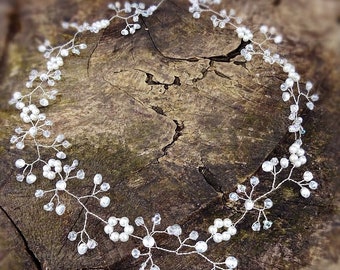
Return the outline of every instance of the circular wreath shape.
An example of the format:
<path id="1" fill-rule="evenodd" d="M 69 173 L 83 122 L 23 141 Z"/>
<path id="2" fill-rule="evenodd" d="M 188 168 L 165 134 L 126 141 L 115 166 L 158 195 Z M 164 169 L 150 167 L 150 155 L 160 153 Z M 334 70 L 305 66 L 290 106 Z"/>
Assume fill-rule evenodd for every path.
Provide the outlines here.
<path id="1" fill-rule="evenodd" d="M 75 242 L 78 255 L 89 256 L 80 262 L 81 266 L 95 263 L 98 257 L 91 257 L 106 239 L 114 243 L 103 247 L 103 252 L 109 250 L 115 258 L 121 253 L 131 253 L 137 269 L 173 269 L 171 265 L 176 259 L 162 267 L 156 261 L 161 252 L 195 258 L 187 260 L 201 260 L 191 269 L 229 269 L 242 268 L 242 256 L 225 249 L 233 238 L 240 240 L 240 229 L 248 228 L 255 233 L 262 233 L 276 224 L 269 216 L 276 204 L 274 193 L 288 182 L 296 185 L 302 197 L 308 198 L 318 185 L 310 171 L 304 169 L 308 159 L 302 140 L 305 132 L 300 114 L 303 107 L 313 110 L 318 97 L 313 91 L 312 82 L 301 79 L 294 65 L 274 51 L 283 38 L 275 28 L 263 25 L 253 29 L 247 27 L 232 9 L 219 8 L 220 1 L 191 0 L 189 10 L 194 18 L 171 18 L 169 14 L 175 14 L 177 6 L 166 2 L 148 6 L 139 3 L 109 4 L 108 8 L 113 14 L 110 18 L 82 24 L 64 22 L 62 26 L 71 39 L 55 47 L 47 40 L 37 47 L 46 59 L 46 67 L 31 70 L 25 91 L 15 92 L 10 102 L 18 109 L 23 124 L 15 129 L 11 142 L 18 150 L 27 150 L 29 155 L 24 154 L 16 159 L 15 166 L 19 171 L 16 180 L 35 186 L 35 197 L 44 200 L 43 210 L 66 216 L 68 239 Z M 287 151 L 272 151 L 288 129 Z M 82 164 L 98 169 L 91 178 L 92 186 L 84 181 L 89 178 Z M 202 28 L 194 29 L 194 19 L 205 20 L 210 19 L 213 26 L 197 23 Z M 75 65 L 70 60 L 64 68 L 64 62 L 72 54 L 79 58 Z M 161 42 L 162 34 L 156 31 L 167 31 L 167 42 Z M 69 158 L 74 153 L 84 158 L 78 161 Z M 115 43 L 103 42 L 112 37 L 116 39 Z M 119 267 L 132 268 L 123 262 Z M 157 17 L 163 6 L 167 10 Z M 63 80 L 71 82 L 67 88 Z M 59 80 L 64 88 L 58 89 Z M 98 150 L 88 150 L 88 145 Z M 101 38 L 93 39 L 99 33 Z M 187 52 L 192 46 L 195 50 Z"/>

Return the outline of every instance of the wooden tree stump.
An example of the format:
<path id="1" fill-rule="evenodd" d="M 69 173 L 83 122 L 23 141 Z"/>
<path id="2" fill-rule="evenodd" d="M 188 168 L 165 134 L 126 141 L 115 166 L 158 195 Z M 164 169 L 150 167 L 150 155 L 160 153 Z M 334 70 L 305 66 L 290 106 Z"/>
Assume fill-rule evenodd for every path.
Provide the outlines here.
<path id="1" fill-rule="evenodd" d="M 85 34 L 81 37 L 90 46 L 81 56 L 69 58 L 63 67 L 64 79 L 56 86 L 60 92 L 56 103 L 45 111 L 53 121 L 55 131 L 63 133 L 73 144 L 67 162 L 79 159 L 88 176 L 86 180 L 70 187 L 80 194 L 91 189 L 91 177 L 99 171 L 111 186 L 111 206 L 103 211 L 95 202 L 88 201 L 88 206 L 99 211 L 106 219 L 109 215 L 151 218 L 156 211 L 162 214 L 164 227 L 174 222 L 182 224 L 186 232 L 195 229 L 205 230 L 215 218 L 238 214 L 225 199 L 225 195 L 234 190 L 236 183 L 248 181 L 250 175 L 257 174 L 264 178 L 259 169 L 263 161 L 269 156 L 284 154 L 291 139 L 287 131 L 287 106 L 280 101 L 279 85 L 285 77 L 280 71 L 261 64 L 259 60 L 244 64 L 237 55 L 241 46 L 232 29 L 217 30 L 212 28 L 210 19 L 195 21 L 187 11 L 188 4 L 183 0 L 167 0 L 153 16 L 143 20 L 142 29 L 132 36 L 124 37 L 120 35 L 121 26 L 118 22 L 98 35 Z M 240 258 L 240 269 L 339 269 L 339 259 L 339 154 L 339 53 L 340 38 L 339 16 L 339 4 L 336 0 L 256 1 L 241 0 L 223 4 L 243 13 L 245 24 L 255 29 L 263 23 L 277 26 L 287 39 L 278 50 L 295 64 L 304 78 L 314 80 L 321 99 L 314 112 L 305 112 L 305 140 L 310 162 L 308 168 L 315 173 L 321 188 L 309 199 L 300 198 L 295 187 L 286 187 L 281 194 L 275 194 L 275 206 L 269 214 L 275 225 L 270 231 L 256 233 L 249 230 L 253 217 L 248 217 L 241 226 L 241 233 L 224 246 L 213 245 L 210 254 L 221 260 L 231 253 Z M 74 0 L 66 1 L 7 1 L 0 2 L 0 51 L 1 61 L 0 138 L 1 172 L 0 181 L 0 269 L 138 269 L 139 262 L 132 259 L 130 253 L 135 243 L 113 244 L 104 234 L 101 224 L 92 220 L 90 231 L 99 243 L 99 248 L 83 256 L 78 256 L 75 243 L 67 241 L 68 231 L 81 228 L 83 219 L 80 208 L 69 208 L 62 218 L 41 210 L 47 199 L 35 199 L 33 195 L 36 187 L 49 188 L 52 184 L 39 178 L 39 184 L 27 186 L 15 181 L 14 161 L 21 153 L 9 146 L 9 138 L 18 121 L 16 111 L 7 104 L 12 92 L 21 89 L 30 70 L 41 63 L 41 56 L 36 51 L 36 45 L 46 37 L 54 44 L 67 40 L 71 33 L 61 34 L 60 22 L 64 20 L 81 21 L 100 18 L 108 14 L 105 9 L 107 2 L 103 0 L 89 1 Z M 207 265 L 196 257 L 175 258 L 171 255 L 160 254 L 156 260 L 162 269 L 207 269 Z M 25 150 L 28 159 L 34 149 Z"/>

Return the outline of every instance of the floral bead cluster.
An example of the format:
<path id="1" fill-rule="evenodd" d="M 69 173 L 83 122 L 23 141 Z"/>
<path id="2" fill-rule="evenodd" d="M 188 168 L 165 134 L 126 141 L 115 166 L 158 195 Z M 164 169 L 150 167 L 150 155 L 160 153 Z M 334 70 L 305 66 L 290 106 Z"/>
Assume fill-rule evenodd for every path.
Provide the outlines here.
<path id="1" fill-rule="evenodd" d="M 33 184 L 40 178 L 46 178 L 54 187 L 48 190 L 37 189 L 34 196 L 38 198 L 50 198 L 43 206 L 44 210 L 50 212 L 55 211 L 57 215 L 63 215 L 69 206 L 62 202 L 60 194 L 67 195 L 83 208 L 84 222 L 80 231 L 70 231 L 67 238 L 71 241 L 78 241 L 77 252 L 82 255 L 97 247 L 98 243 L 88 232 L 88 219 L 90 215 L 103 223 L 103 232 L 114 243 L 130 241 L 132 239 L 140 245 L 132 249 L 131 254 L 134 259 L 145 259 L 140 265 L 140 269 L 160 270 L 160 267 L 156 264 L 153 251 L 156 250 L 183 256 L 195 254 L 208 263 L 212 269 L 235 269 L 238 265 L 238 260 L 233 256 L 227 256 L 222 262 L 217 262 L 205 255 L 211 241 L 218 243 L 227 242 L 238 233 L 238 225 L 250 212 L 258 214 L 251 226 L 252 231 L 269 230 L 275 222 L 267 218 L 267 210 L 273 207 L 272 195 L 287 182 L 295 183 L 300 189 L 301 196 L 308 199 L 312 191 L 319 187 L 311 171 L 305 170 L 301 178 L 296 178 L 295 171 L 307 163 L 306 151 L 302 147 L 302 137 L 305 131 L 302 125 L 303 119 L 300 115 L 302 98 L 304 98 L 308 109 L 313 110 L 314 104 L 318 99 L 318 95 L 312 93 L 313 84 L 309 81 L 302 83 L 301 78 L 294 65 L 280 55 L 265 47 L 268 43 L 280 44 L 283 39 L 274 27 L 261 26 L 256 34 L 243 24 L 242 19 L 237 16 L 234 9 L 217 11 L 212 6 L 220 4 L 222 0 L 189 0 L 190 4 L 189 11 L 195 19 L 201 18 L 205 13 L 209 14 L 213 27 L 233 29 L 237 37 L 248 44 L 240 51 L 240 55 L 247 63 L 257 56 L 269 65 L 278 65 L 287 76 L 286 80 L 277 88 L 284 102 L 290 102 L 288 119 L 291 120 L 287 130 L 294 135 L 294 141 L 289 147 L 287 156 L 272 158 L 263 162 L 262 167 L 263 172 L 270 175 L 272 180 L 263 194 L 255 196 L 257 187 L 262 180 L 256 175 L 251 176 L 248 184 L 238 184 L 236 191 L 229 194 L 229 199 L 232 203 L 241 205 L 242 210 L 239 217 L 234 221 L 229 217 L 216 218 L 207 229 L 208 237 L 201 237 L 199 232 L 193 229 L 186 238 L 180 225 L 174 224 L 160 230 L 161 214 L 155 214 L 150 221 L 145 221 L 143 217 L 138 217 L 131 223 L 129 217 L 117 217 L 113 215 L 108 218 L 103 218 L 89 209 L 85 203 L 87 199 L 95 200 L 103 208 L 109 207 L 111 201 L 109 197 L 102 194 L 110 190 L 110 183 L 104 182 L 101 174 L 96 174 L 93 178 L 93 190 L 88 194 L 80 196 L 69 190 L 69 181 L 75 180 L 82 181 L 86 178 L 85 171 L 78 168 L 79 164 L 78 160 L 74 160 L 71 165 L 65 164 L 66 149 L 72 146 L 63 134 L 53 135 L 53 123 L 43 111 L 57 97 L 58 91 L 55 87 L 62 77 L 62 68 L 67 57 L 79 55 L 82 51 L 87 49 L 87 45 L 78 41 L 79 33 L 88 32 L 95 34 L 108 27 L 113 20 L 121 20 L 125 25 L 121 31 L 123 37 L 134 33 L 142 27 L 139 22 L 140 16 L 149 17 L 159 8 L 163 1 L 147 8 L 144 3 L 110 3 L 107 8 L 114 13 L 110 18 L 82 24 L 65 22 L 61 23 L 64 29 L 72 29 L 76 32 L 70 40 L 61 45 L 54 46 L 47 40 L 37 47 L 45 59 L 45 66 L 41 71 L 32 70 L 25 85 L 26 91 L 15 92 L 10 102 L 18 111 L 23 126 L 15 128 L 15 133 L 9 140 L 19 150 L 23 150 L 30 142 L 36 150 L 36 156 L 30 161 L 20 158 L 15 161 L 15 167 L 21 171 L 16 176 L 17 181 Z M 166 236 L 175 240 L 177 247 L 170 249 L 157 242 L 158 236 Z M 47 160 L 42 157 L 42 152 L 53 151 L 54 155 Z"/>

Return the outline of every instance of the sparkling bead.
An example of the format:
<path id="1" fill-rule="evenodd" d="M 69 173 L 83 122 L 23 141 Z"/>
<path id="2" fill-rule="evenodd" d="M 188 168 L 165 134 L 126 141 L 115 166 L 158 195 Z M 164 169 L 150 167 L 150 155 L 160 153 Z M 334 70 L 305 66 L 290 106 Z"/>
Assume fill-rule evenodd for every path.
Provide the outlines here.
<path id="1" fill-rule="evenodd" d="M 105 192 L 106 190 L 107 192 L 110 188 L 110 184 L 106 182 L 105 182 L 101 184 L 100 189 Z"/>
<path id="2" fill-rule="evenodd" d="M 167 233 L 170 235 L 180 236 L 182 234 L 182 230 L 180 226 L 181 225 L 175 224 L 174 225 L 167 227 Z"/>
<path id="3" fill-rule="evenodd" d="M 37 191 L 36 189 L 35 196 L 37 198 L 39 198 L 43 197 L 44 193 L 44 191 L 40 189 L 38 189 Z"/>
<path id="4" fill-rule="evenodd" d="M 50 211 L 48 212 L 53 211 L 54 207 L 54 203 L 52 202 L 50 202 L 46 204 L 43 206 L 43 209 L 46 211 Z"/>
<path id="5" fill-rule="evenodd" d="M 77 176 L 75 176 L 79 179 L 84 179 L 85 177 L 85 172 L 83 170 L 79 170 L 78 172 L 77 170 Z"/>
<path id="6" fill-rule="evenodd" d="M 262 165 L 262 170 L 266 172 L 270 172 L 272 171 L 274 166 L 273 166 L 272 162 L 268 161 L 265 161 Z"/>
<path id="7" fill-rule="evenodd" d="M 152 216 L 152 221 L 155 225 L 159 225 L 161 222 L 161 215 L 158 213 L 157 212 L 154 216 L 153 218 Z"/>
<path id="8" fill-rule="evenodd" d="M 86 253 L 88 248 L 86 244 L 84 243 L 82 243 L 78 245 L 77 249 L 79 254 L 82 255 Z"/>
<path id="9" fill-rule="evenodd" d="M 239 197 L 237 193 L 233 192 L 229 194 L 229 199 L 232 201 L 238 201 Z"/>
<path id="10" fill-rule="evenodd" d="M 252 230 L 255 231 L 260 231 L 261 227 L 261 225 L 259 221 L 257 221 L 253 223 L 252 226 Z"/>
<path id="11" fill-rule="evenodd" d="M 268 198 L 264 200 L 264 208 L 268 209 L 272 207 L 273 205 L 273 201 L 269 198 Z"/>
<path id="12" fill-rule="evenodd" d="M 110 198 L 106 196 L 104 196 L 100 199 L 100 203 L 101 207 L 106 208 L 108 205 L 109 207 L 110 202 Z"/>
<path id="13" fill-rule="evenodd" d="M 207 251 L 208 247 L 207 243 L 203 241 L 199 241 L 195 244 L 195 248 L 198 253 L 205 253 L 203 252 Z"/>
<path id="14" fill-rule="evenodd" d="M 189 237 L 191 240 L 195 240 L 194 241 L 198 239 L 199 235 L 197 231 L 191 231 L 190 235 L 189 233 Z"/>
<path id="15" fill-rule="evenodd" d="M 56 208 L 55 210 L 58 215 L 63 215 L 65 211 L 65 207 L 66 208 L 64 204 L 59 204 Z"/>
<path id="16" fill-rule="evenodd" d="M 237 192 L 240 193 L 244 193 L 246 190 L 246 186 L 244 185 L 238 184 L 237 187 Z"/>
<path id="17" fill-rule="evenodd" d="M 144 225 L 144 221 L 143 217 L 137 217 L 135 220 L 135 224 L 138 226 L 140 226 Z"/>
<path id="18" fill-rule="evenodd" d="M 137 259 L 138 258 L 140 257 L 140 251 L 136 248 L 134 248 L 131 252 L 132 257 Z"/>
<path id="19" fill-rule="evenodd" d="M 152 236 L 148 235 L 144 237 L 142 241 L 143 245 L 148 248 L 150 248 L 154 246 L 155 244 L 155 240 Z"/>
<path id="20" fill-rule="evenodd" d="M 22 182 L 24 180 L 25 176 L 21 174 L 17 174 L 16 177 L 16 179 L 18 182 Z"/>
<path id="21" fill-rule="evenodd" d="M 226 258 L 225 262 L 226 266 L 230 269 L 234 269 L 236 268 L 238 264 L 238 260 L 234 257 L 232 256 L 230 256 Z"/>
<path id="22" fill-rule="evenodd" d="M 264 220 L 263 223 L 263 229 L 265 230 L 269 230 L 267 229 L 271 228 L 272 224 L 272 222 L 268 220 Z"/>
<path id="23" fill-rule="evenodd" d="M 303 186 L 300 190 L 300 193 L 302 197 L 306 198 L 310 197 L 310 190 L 308 188 L 304 187 Z"/>
<path id="24" fill-rule="evenodd" d="M 252 200 L 248 199 L 247 199 L 244 204 L 245 209 L 248 211 L 252 210 L 254 206 L 254 202 Z"/>
<path id="25" fill-rule="evenodd" d="M 100 185 L 102 182 L 102 175 L 100 174 L 96 174 L 93 179 L 94 184 L 96 185 Z"/>
<path id="26" fill-rule="evenodd" d="M 259 183 L 260 182 L 258 177 L 253 176 L 250 178 L 250 182 L 252 186 L 257 186 Z"/>
<path id="27" fill-rule="evenodd" d="M 309 188 L 312 190 L 316 190 L 318 187 L 318 183 L 315 181 L 310 181 L 309 184 Z"/>
<path id="28" fill-rule="evenodd" d="M 98 244 L 97 243 L 94 239 L 89 239 L 87 243 L 87 247 L 90 249 L 94 249 Z"/>
<path id="29" fill-rule="evenodd" d="M 71 231 L 70 233 L 69 231 L 68 238 L 70 241 L 75 241 L 77 238 L 77 233 L 75 231 Z"/>
<path id="30" fill-rule="evenodd" d="M 60 151 L 58 153 L 57 151 L 56 157 L 60 159 L 65 159 L 67 156 L 64 152 Z"/>
<path id="31" fill-rule="evenodd" d="M 305 181 L 307 181 L 308 182 L 312 180 L 313 178 L 313 174 L 309 171 L 305 171 L 303 175 L 304 182 Z"/>

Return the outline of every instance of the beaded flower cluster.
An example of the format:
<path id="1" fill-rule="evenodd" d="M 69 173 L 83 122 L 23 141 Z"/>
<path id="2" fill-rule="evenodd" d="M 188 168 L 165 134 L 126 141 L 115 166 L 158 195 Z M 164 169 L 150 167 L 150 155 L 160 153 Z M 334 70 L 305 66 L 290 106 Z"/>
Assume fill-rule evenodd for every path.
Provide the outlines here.
<path id="1" fill-rule="evenodd" d="M 209 13 L 214 28 L 233 27 L 238 38 L 248 43 L 240 52 L 242 58 L 248 62 L 257 56 L 270 65 L 278 65 L 288 76 L 280 86 L 283 102 L 290 102 L 290 107 L 288 131 L 294 135 L 294 141 L 289 147 L 289 157 L 274 157 L 262 163 L 262 170 L 272 176 L 268 190 L 260 196 L 255 197 L 254 192 L 261 179 L 256 176 L 249 177 L 249 185 L 239 184 L 235 192 L 229 194 L 230 201 L 241 204 L 243 211 L 237 220 L 232 220 L 228 217 L 216 218 L 208 230 L 209 236 L 205 240 L 195 229 L 187 236 L 183 236 L 181 225 L 175 224 L 160 230 L 161 217 L 158 213 L 153 216 L 150 222 L 145 222 L 143 217 L 137 217 L 132 224 L 128 217 L 118 217 L 112 216 L 106 219 L 91 211 L 85 204 L 86 199 L 95 199 L 103 209 L 110 205 L 110 198 L 102 194 L 110 189 L 110 184 L 103 181 L 101 174 L 96 174 L 93 178 L 93 188 L 90 194 L 79 196 L 68 189 L 68 183 L 72 180 L 81 180 L 85 178 L 85 171 L 77 168 L 79 162 L 75 159 L 70 166 L 64 162 L 67 157 L 65 150 L 72 145 L 62 134 L 53 137 L 51 128 L 53 123 L 44 112 L 51 100 L 55 100 L 58 92 L 54 87 L 62 77 L 61 68 L 64 64 L 64 59 L 72 55 L 78 55 L 88 47 L 85 43 L 79 43 L 78 39 L 79 33 L 90 32 L 95 34 L 108 27 L 113 20 L 121 20 L 126 24 L 120 33 L 125 36 L 134 33 L 141 28 L 139 16 L 150 17 L 159 7 L 163 1 L 147 8 L 143 3 L 133 3 L 125 2 L 123 6 L 117 2 L 107 6 L 114 14 L 108 19 L 101 19 L 91 24 L 86 22 L 82 24 L 63 22 L 62 28 L 75 30 L 73 37 L 67 43 L 53 47 L 48 40 L 38 47 L 46 61 L 46 68 L 39 70 L 32 70 L 26 83 L 26 90 L 22 92 L 15 92 L 10 102 L 20 113 L 22 126 L 15 128 L 15 133 L 9 141 L 19 150 L 23 150 L 26 143 L 33 143 L 36 150 L 36 157 L 29 161 L 20 158 L 15 161 L 15 167 L 21 171 L 16 176 L 17 181 L 32 184 L 39 178 L 47 178 L 54 186 L 49 190 L 36 189 L 35 196 L 40 198 L 49 196 L 50 200 L 43 206 L 43 210 L 63 215 L 69 206 L 61 202 L 60 194 L 65 193 L 83 208 L 84 222 L 81 230 L 68 233 L 69 241 L 78 241 L 77 252 L 82 255 L 97 246 L 96 240 L 88 232 L 88 217 L 91 216 L 101 221 L 104 225 L 104 232 L 112 242 L 128 242 L 131 238 L 139 242 L 142 249 L 135 248 L 130 252 L 133 258 L 145 258 L 139 268 L 154 270 L 160 269 L 155 262 L 153 254 L 154 250 L 172 253 L 178 255 L 198 255 L 208 263 L 212 269 L 235 269 L 239 262 L 233 255 L 220 262 L 216 262 L 205 255 L 211 241 L 218 243 L 229 241 L 237 232 L 237 226 L 250 211 L 258 214 L 251 226 L 253 231 L 268 230 L 274 222 L 267 218 L 266 211 L 274 206 L 270 196 L 286 182 L 291 182 L 300 187 L 300 194 L 307 199 L 313 190 L 317 189 L 318 185 L 310 171 L 305 171 L 299 180 L 294 177 L 295 170 L 306 164 L 307 160 L 301 137 L 305 132 L 302 118 L 299 114 L 302 101 L 304 98 L 308 109 L 314 110 L 314 102 L 318 100 L 318 95 L 310 93 L 314 85 L 309 81 L 303 83 L 293 64 L 284 58 L 265 47 L 266 42 L 282 43 L 282 37 L 275 28 L 262 25 L 256 35 L 248 28 L 242 24 L 242 19 L 238 17 L 233 9 L 216 11 L 212 6 L 220 4 L 221 0 L 190 0 L 189 12 L 198 20 L 204 13 Z M 164 247 L 156 241 L 156 235 L 166 235 L 175 239 L 178 247 L 171 249 Z M 47 160 L 41 157 L 44 150 L 54 150 L 56 155 Z M 151 227 L 146 226 L 151 222 Z"/>

